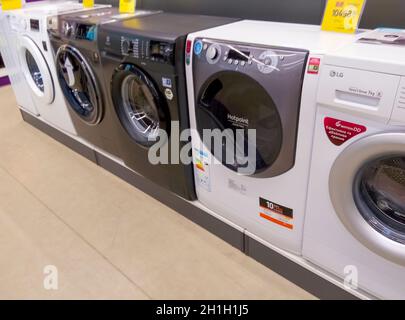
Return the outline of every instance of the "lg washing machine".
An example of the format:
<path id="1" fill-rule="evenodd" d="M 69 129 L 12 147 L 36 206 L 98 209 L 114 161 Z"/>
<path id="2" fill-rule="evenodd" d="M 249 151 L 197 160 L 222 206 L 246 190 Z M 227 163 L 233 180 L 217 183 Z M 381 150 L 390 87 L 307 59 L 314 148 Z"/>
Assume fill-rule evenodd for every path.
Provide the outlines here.
<path id="1" fill-rule="evenodd" d="M 192 140 L 197 196 L 200 202 L 221 217 L 224 221 L 235 224 L 244 229 L 248 235 L 266 245 L 301 254 L 303 228 L 315 114 L 315 103 L 323 54 L 351 40 L 354 36 L 323 32 L 316 26 L 254 21 L 241 21 L 233 24 L 192 34 L 188 36 L 186 66 L 190 112 L 190 121 L 193 135 Z"/>
<path id="2" fill-rule="evenodd" d="M 389 32 L 368 33 L 365 37 L 369 42 L 377 35 L 379 39 L 372 43 L 354 42 L 338 51 L 325 57 L 318 94 L 314 145 L 304 232 L 303 255 L 307 259 L 339 278 L 342 287 L 354 293 L 365 292 L 375 297 L 385 299 L 405 299 L 405 94 L 405 46 L 384 44 L 379 41 L 395 37 Z"/>
<path id="3" fill-rule="evenodd" d="M 116 8 L 102 8 L 87 12 L 59 15 L 57 27 L 50 30 L 50 38 L 53 49 L 56 53 L 56 71 L 58 80 L 68 107 L 69 113 L 78 136 L 90 143 L 97 149 L 120 159 L 120 153 L 117 147 L 118 141 L 116 126 L 112 118 L 110 109 L 106 104 L 104 81 L 100 55 L 97 44 L 97 36 L 100 25 L 136 16 L 145 16 L 156 12 L 138 10 L 135 14 L 120 14 Z"/>
<path id="4" fill-rule="evenodd" d="M 111 105 L 122 128 L 121 136 L 119 140 L 123 159 L 127 166 L 150 180 L 184 198 L 191 200 L 195 198 L 192 164 L 181 161 L 179 153 L 189 142 L 189 138 L 179 139 L 182 131 L 189 128 L 189 122 L 185 76 L 185 59 L 186 37 L 188 33 L 233 22 L 235 19 L 215 17 L 163 13 L 139 19 L 136 18 L 100 26 L 99 45 L 101 49 L 101 59 L 105 74 L 106 85 L 109 89 Z M 150 152 L 160 149 L 160 155 L 166 152 L 167 157 L 156 162 L 150 158 Z M 166 136 L 156 137 L 161 129 Z"/>

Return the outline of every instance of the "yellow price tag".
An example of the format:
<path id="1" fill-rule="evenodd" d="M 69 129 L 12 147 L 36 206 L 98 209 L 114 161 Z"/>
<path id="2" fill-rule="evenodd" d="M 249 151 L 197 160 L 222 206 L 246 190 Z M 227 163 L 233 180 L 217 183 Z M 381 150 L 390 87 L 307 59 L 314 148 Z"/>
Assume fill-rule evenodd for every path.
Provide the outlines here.
<path id="1" fill-rule="evenodd" d="M 120 0 L 119 7 L 119 12 L 122 13 L 135 13 L 136 4 L 136 0 Z"/>
<path id="2" fill-rule="evenodd" d="M 3 0 L 1 1 L 2 5 L 2 9 L 4 10 L 8 10 L 21 9 L 23 5 L 22 0 Z"/>
<path id="3" fill-rule="evenodd" d="M 328 0 L 323 19 L 322 26 L 322 30 L 327 31 L 332 31 L 346 33 L 355 33 L 357 29 L 362 13 L 366 3 L 366 0 Z"/>
<path id="4" fill-rule="evenodd" d="M 94 0 L 83 0 L 83 7 L 86 8 L 93 8 L 94 6 Z"/>

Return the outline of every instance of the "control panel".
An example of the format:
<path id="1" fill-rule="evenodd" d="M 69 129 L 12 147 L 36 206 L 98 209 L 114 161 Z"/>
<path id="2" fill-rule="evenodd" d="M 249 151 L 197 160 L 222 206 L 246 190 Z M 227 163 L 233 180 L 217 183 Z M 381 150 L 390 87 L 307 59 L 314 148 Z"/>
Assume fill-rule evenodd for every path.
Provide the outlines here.
<path id="1" fill-rule="evenodd" d="M 235 68 L 255 68 L 260 72 L 264 74 L 269 74 L 275 71 L 280 71 L 280 66 L 287 61 L 289 57 L 293 56 L 291 53 L 285 50 L 279 50 L 267 48 L 259 48 L 247 46 L 228 43 L 222 43 L 211 40 L 203 39 L 195 39 L 193 50 L 191 50 L 191 43 L 187 43 L 186 48 L 186 63 L 190 63 L 190 55 L 193 53 L 197 58 L 205 60 L 208 64 L 220 64 Z"/>
<path id="2" fill-rule="evenodd" d="M 111 54 L 125 56 L 129 56 L 138 59 L 143 59 L 155 62 L 173 64 L 174 62 L 175 48 L 175 44 L 163 41 L 140 37 L 133 35 L 129 36 L 116 34 L 104 34 L 100 36 L 100 48 L 104 51 Z"/>
<path id="3" fill-rule="evenodd" d="M 30 30 L 33 31 L 40 31 L 40 21 L 37 19 L 31 19 L 29 20 L 30 22 Z"/>

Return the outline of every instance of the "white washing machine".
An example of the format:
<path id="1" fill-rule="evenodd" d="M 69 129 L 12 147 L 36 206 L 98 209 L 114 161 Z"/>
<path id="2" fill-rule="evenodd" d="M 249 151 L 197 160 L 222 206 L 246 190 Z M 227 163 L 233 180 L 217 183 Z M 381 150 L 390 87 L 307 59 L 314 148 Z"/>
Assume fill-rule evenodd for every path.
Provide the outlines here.
<path id="1" fill-rule="evenodd" d="M 0 50 L 12 87 L 16 97 L 17 103 L 20 108 L 33 115 L 37 116 L 39 113 L 30 94 L 27 94 L 29 89 L 21 70 L 19 61 L 14 49 L 13 51 L 15 38 L 10 37 L 12 33 L 8 21 L 8 11 L 0 11 Z"/>
<path id="2" fill-rule="evenodd" d="M 49 124 L 67 133 L 75 135 L 76 133 L 65 103 L 61 90 L 58 84 L 56 74 L 54 53 L 51 46 L 47 29 L 57 25 L 57 15 L 69 12 L 84 11 L 83 4 L 73 1 L 51 1 L 31 6 L 18 10 L 14 10 L 7 13 L 13 39 L 15 45 L 10 47 L 10 51 L 14 51 L 19 63 L 26 83 L 28 87 L 36 108 L 42 119 Z M 107 6 L 96 6 L 102 8 Z"/>
<path id="3" fill-rule="evenodd" d="M 197 197 L 202 204 L 218 214 L 221 219 L 235 224 L 266 243 L 297 254 L 302 254 L 302 237 L 315 115 L 315 104 L 319 78 L 318 74 L 325 53 L 353 40 L 354 36 L 322 32 L 318 26 L 252 21 L 243 21 L 189 35 L 186 50 L 186 67 L 193 155 Z M 212 139 L 203 140 L 205 130 L 218 130 L 225 135 L 222 140 L 230 143 L 212 143 Z M 256 138 L 247 136 L 248 130 L 256 130 Z M 249 156 L 247 150 L 248 140 L 252 148 Z M 248 158 L 250 165 L 242 164 Z M 226 158 L 227 149 L 230 157 Z"/>
<path id="4" fill-rule="evenodd" d="M 307 259 L 342 279 L 346 287 L 365 291 L 379 298 L 394 299 L 405 299 L 405 92 L 405 46 L 357 43 L 353 43 L 324 59 L 319 90 L 314 143 L 304 235 L 303 255 Z"/>

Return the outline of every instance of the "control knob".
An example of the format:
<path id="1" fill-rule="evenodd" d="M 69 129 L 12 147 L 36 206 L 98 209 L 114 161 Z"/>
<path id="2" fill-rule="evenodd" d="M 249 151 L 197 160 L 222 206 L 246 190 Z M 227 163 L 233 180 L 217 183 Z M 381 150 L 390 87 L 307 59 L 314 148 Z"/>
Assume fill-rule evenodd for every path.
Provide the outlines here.
<path id="1" fill-rule="evenodd" d="M 260 72 L 265 74 L 269 74 L 276 70 L 277 70 L 277 66 L 279 61 L 278 56 L 276 53 L 270 50 L 267 50 L 260 55 L 259 58 L 258 68 Z"/>
<path id="2" fill-rule="evenodd" d="M 218 55 L 218 51 L 216 47 L 212 46 L 211 45 L 207 51 L 207 58 L 211 60 L 215 60 L 215 57 L 216 59 Z"/>
<path id="3" fill-rule="evenodd" d="M 220 46 L 216 44 L 212 44 L 207 50 L 206 54 L 206 58 L 209 63 L 211 64 L 215 64 L 220 59 L 221 53 L 221 48 Z"/>

